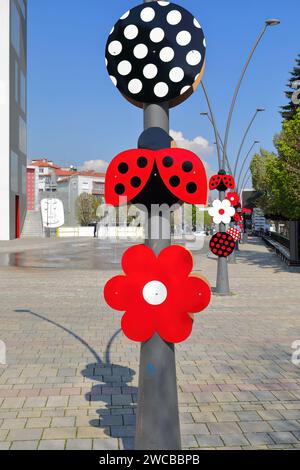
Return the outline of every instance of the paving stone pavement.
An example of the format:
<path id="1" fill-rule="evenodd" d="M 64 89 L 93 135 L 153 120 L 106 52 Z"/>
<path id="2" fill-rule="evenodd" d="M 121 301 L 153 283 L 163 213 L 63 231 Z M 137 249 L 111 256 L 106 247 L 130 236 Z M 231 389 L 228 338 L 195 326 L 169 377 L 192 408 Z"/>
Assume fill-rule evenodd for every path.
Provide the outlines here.
<path id="1" fill-rule="evenodd" d="M 0 337 L 7 345 L 7 366 L 0 366 L 0 450 L 15 449 L 133 449 L 138 376 L 139 345 L 129 341 L 119 331 L 121 314 L 111 311 L 103 301 L 102 292 L 103 284 L 119 270 L 117 263 L 112 271 L 44 269 L 0 267 Z M 300 305 L 299 271 L 285 266 L 257 240 L 250 240 L 247 245 L 242 245 L 237 264 L 229 266 L 232 297 L 213 296 L 210 307 L 196 318 L 192 336 L 188 341 L 177 346 L 177 362 L 182 442 L 185 449 L 279 449 L 300 448 L 300 368 L 291 363 L 292 342 L 300 339 Z M 215 285 L 216 261 L 204 252 L 195 256 L 195 270 L 204 274 Z"/>

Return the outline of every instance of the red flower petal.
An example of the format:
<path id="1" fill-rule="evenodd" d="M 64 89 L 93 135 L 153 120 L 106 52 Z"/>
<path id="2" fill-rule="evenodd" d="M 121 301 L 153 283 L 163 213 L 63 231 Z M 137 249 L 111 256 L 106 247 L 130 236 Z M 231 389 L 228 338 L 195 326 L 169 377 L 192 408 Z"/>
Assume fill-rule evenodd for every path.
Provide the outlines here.
<path id="1" fill-rule="evenodd" d="M 177 245 L 173 245 L 170 247 L 168 247 L 161 252 L 158 258 L 159 265 L 163 267 L 171 274 L 177 276 L 188 276 L 191 272 L 193 268 L 193 259 L 191 253 L 186 249 L 181 246 Z"/>
<path id="2" fill-rule="evenodd" d="M 112 308 L 119 311 L 125 310 L 130 299 L 131 295 L 127 285 L 128 283 L 126 276 L 116 276 L 107 282 L 104 288 L 104 297 L 107 304 Z"/>
<path id="3" fill-rule="evenodd" d="M 125 274 L 129 275 L 133 275 L 141 272 L 143 274 L 151 272 L 155 267 L 157 259 L 154 253 L 150 248 L 143 245 L 137 245 L 128 249 L 123 256 L 122 263 L 122 267 Z"/>
<path id="4" fill-rule="evenodd" d="M 176 344 L 182 342 L 188 338 L 191 334 L 193 325 L 193 321 L 186 312 L 185 310 L 179 310 L 174 304 L 172 309 L 171 307 L 166 305 L 162 305 L 160 311 L 160 315 L 156 317 L 157 327 L 157 331 L 160 337 L 166 341 L 170 343 Z"/>
<path id="5" fill-rule="evenodd" d="M 192 313 L 198 313 L 205 309 L 209 304 L 211 300 L 211 289 L 209 284 L 205 278 L 193 276 L 188 278 L 184 287 L 184 291 L 186 292 L 185 301 L 187 312 Z"/>
<path id="6" fill-rule="evenodd" d="M 139 342 L 143 342 L 148 340 L 156 333 L 156 328 L 155 315 L 153 315 L 153 311 L 146 314 L 145 310 L 139 310 L 138 305 L 127 311 L 122 318 L 121 322 L 121 326 L 124 333 L 127 337 L 133 341 Z M 159 312 L 156 313 L 159 315 Z"/>

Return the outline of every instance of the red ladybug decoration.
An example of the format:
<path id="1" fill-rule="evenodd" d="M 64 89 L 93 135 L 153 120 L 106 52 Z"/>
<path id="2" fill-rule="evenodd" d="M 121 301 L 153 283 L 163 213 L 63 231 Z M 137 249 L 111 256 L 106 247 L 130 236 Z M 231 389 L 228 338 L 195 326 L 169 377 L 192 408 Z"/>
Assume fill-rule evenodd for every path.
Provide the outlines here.
<path id="1" fill-rule="evenodd" d="M 115 157 L 110 164 L 106 176 L 105 195 L 106 203 L 117 206 L 131 202 L 144 204 L 163 203 L 173 203 L 180 201 L 192 204 L 207 204 L 208 186 L 205 167 L 197 155 L 190 151 L 178 148 L 167 148 L 162 150 L 135 149 L 126 151 Z"/>
<path id="2" fill-rule="evenodd" d="M 232 236 L 233 240 L 236 242 L 241 239 L 241 234 L 239 230 L 234 227 L 230 227 L 227 231 L 228 234 Z"/>
<path id="3" fill-rule="evenodd" d="M 212 237 L 210 243 L 210 249 L 212 253 L 219 257 L 225 257 L 225 258 L 232 254 L 235 248 L 235 243 L 233 237 L 227 233 L 225 233 L 219 232 Z"/>
<path id="4" fill-rule="evenodd" d="M 230 175 L 227 175 L 224 171 L 220 171 L 218 175 L 215 175 L 210 178 L 209 185 L 209 189 L 212 190 L 225 191 L 228 189 L 234 189 L 235 187 L 235 182 L 234 178 Z"/>

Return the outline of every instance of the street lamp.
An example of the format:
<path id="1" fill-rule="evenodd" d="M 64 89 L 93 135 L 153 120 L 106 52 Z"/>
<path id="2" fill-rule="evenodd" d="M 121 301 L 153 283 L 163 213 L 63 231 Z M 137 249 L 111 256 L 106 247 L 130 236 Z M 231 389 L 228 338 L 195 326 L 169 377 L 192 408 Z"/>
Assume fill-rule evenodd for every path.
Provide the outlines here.
<path id="1" fill-rule="evenodd" d="M 280 24 L 280 20 L 278 19 L 267 19 L 266 22 L 265 22 L 267 26 L 275 26 Z"/>
<path id="2" fill-rule="evenodd" d="M 249 151 L 245 157 L 243 161 L 239 175 L 237 186 L 237 192 L 239 192 L 240 187 L 239 185 L 241 178 L 242 173 L 248 157 L 252 151 L 252 150 L 256 144 L 259 144 L 259 141 L 255 140 L 252 145 Z"/>
<path id="3" fill-rule="evenodd" d="M 251 120 L 246 130 L 242 139 L 241 143 L 236 160 L 234 170 L 234 178 L 235 178 L 237 173 L 237 169 L 239 161 L 244 144 L 247 136 L 255 120 L 258 113 L 263 112 L 266 110 L 263 108 L 257 108 L 252 119 Z"/>
<path id="4" fill-rule="evenodd" d="M 225 155 L 227 154 L 227 150 L 229 134 L 231 125 L 232 117 L 236 102 L 237 98 L 241 85 L 242 81 L 244 77 L 250 62 L 256 49 L 269 26 L 274 26 L 280 24 L 280 21 L 277 19 L 267 19 L 264 26 L 262 31 L 257 38 L 253 47 L 251 50 L 240 77 L 236 88 L 233 97 L 229 113 L 226 129 L 225 137 L 224 141 L 223 160 L 223 165 L 225 161 Z"/>

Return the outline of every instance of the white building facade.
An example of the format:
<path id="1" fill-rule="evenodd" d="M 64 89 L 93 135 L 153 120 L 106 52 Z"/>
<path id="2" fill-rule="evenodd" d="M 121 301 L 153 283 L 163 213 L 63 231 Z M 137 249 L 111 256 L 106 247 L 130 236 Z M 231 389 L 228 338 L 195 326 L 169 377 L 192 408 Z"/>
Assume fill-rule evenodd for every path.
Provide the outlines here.
<path id="1" fill-rule="evenodd" d="M 26 177 L 27 155 L 27 98 L 26 94 L 27 84 L 27 0 L 0 0 L 0 240 L 8 240 L 19 238 L 26 215 Z"/>

